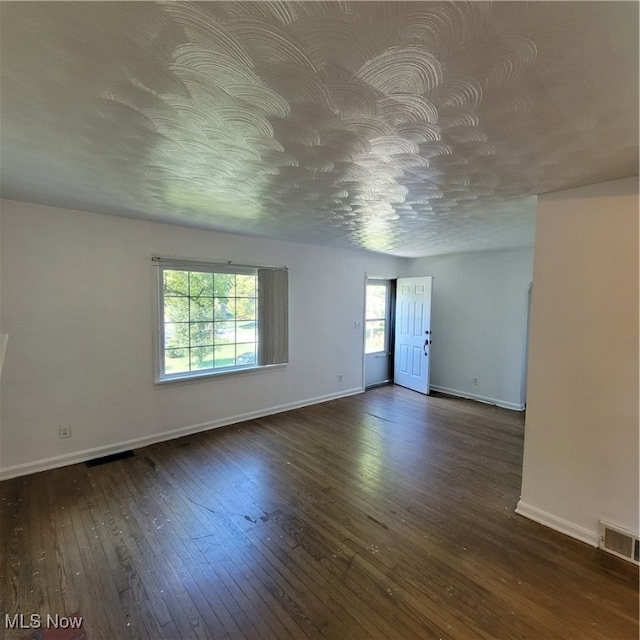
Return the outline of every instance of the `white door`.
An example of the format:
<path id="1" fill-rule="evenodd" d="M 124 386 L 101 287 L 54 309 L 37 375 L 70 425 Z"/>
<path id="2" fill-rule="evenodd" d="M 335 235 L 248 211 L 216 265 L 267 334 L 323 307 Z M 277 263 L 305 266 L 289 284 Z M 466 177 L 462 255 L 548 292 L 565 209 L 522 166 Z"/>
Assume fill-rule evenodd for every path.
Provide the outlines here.
<path id="1" fill-rule="evenodd" d="M 390 333 L 392 325 L 391 320 L 391 304 L 392 282 L 388 280 L 369 278 L 366 284 L 365 337 L 365 388 L 390 382 L 391 376 L 391 337 Z"/>
<path id="2" fill-rule="evenodd" d="M 431 298 L 433 277 L 421 277 L 401 278 L 397 279 L 394 364 L 394 383 L 425 394 L 429 394 L 430 372 L 431 325 Z"/>

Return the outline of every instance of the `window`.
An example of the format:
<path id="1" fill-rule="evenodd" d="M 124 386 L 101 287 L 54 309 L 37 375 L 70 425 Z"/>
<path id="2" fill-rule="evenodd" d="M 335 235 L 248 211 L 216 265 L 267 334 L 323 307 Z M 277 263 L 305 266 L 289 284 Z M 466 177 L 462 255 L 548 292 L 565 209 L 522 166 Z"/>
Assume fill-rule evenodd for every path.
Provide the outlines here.
<path id="1" fill-rule="evenodd" d="M 387 298 L 388 296 L 386 284 L 366 284 L 366 291 L 365 335 L 365 354 L 377 353 L 387 351 Z"/>
<path id="2" fill-rule="evenodd" d="M 288 354 L 288 335 L 287 269 L 281 268 L 242 266 L 153 258 L 159 272 L 158 382 L 205 376 L 286 363 Z"/>

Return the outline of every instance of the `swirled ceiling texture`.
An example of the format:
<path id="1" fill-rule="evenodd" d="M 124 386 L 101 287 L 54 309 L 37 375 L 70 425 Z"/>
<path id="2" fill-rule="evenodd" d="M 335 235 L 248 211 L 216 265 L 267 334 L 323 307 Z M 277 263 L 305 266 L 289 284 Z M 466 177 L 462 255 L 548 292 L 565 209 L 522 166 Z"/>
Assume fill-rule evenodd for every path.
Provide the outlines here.
<path id="1" fill-rule="evenodd" d="M 638 4 L 634 2 L 233 2 L 3 2 L 1 7 L 2 193 L 6 198 L 310 243 L 372 250 L 407 257 L 532 245 L 536 194 L 632 175 L 638 173 Z"/>

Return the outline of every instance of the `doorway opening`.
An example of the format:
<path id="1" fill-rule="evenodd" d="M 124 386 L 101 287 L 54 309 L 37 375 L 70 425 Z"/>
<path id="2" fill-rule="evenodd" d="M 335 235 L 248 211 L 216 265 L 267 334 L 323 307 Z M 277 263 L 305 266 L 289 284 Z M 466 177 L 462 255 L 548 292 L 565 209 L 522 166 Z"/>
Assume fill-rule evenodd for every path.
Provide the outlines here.
<path id="1" fill-rule="evenodd" d="M 393 311 L 395 296 L 395 281 L 390 279 L 374 278 L 367 278 L 366 282 L 365 309 L 365 336 L 364 377 L 365 389 L 389 383 L 393 380 Z"/>
<path id="2" fill-rule="evenodd" d="M 426 395 L 430 389 L 430 357 L 432 337 L 431 326 L 431 300 L 433 277 L 428 276 L 391 279 L 367 277 L 365 283 L 365 309 L 364 384 L 365 389 L 390 383 L 394 383 Z"/>

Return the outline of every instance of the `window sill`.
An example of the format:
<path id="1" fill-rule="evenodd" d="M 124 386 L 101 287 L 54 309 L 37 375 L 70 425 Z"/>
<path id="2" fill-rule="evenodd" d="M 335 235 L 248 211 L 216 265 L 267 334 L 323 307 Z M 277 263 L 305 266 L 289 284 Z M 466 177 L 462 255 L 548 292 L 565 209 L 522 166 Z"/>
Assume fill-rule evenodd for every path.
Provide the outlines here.
<path id="1" fill-rule="evenodd" d="M 177 374 L 174 376 L 162 378 L 156 378 L 154 385 L 154 389 L 159 389 L 179 385 L 210 381 L 213 379 L 230 377 L 231 376 L 244 376 L 265 373 L 269 371 L 280 370 L 285 369 L 288 363 L 257 366 L 249 366 L 241 368 L 228 369 L 215 371 L 199 372 L 195 374 Z"/>

